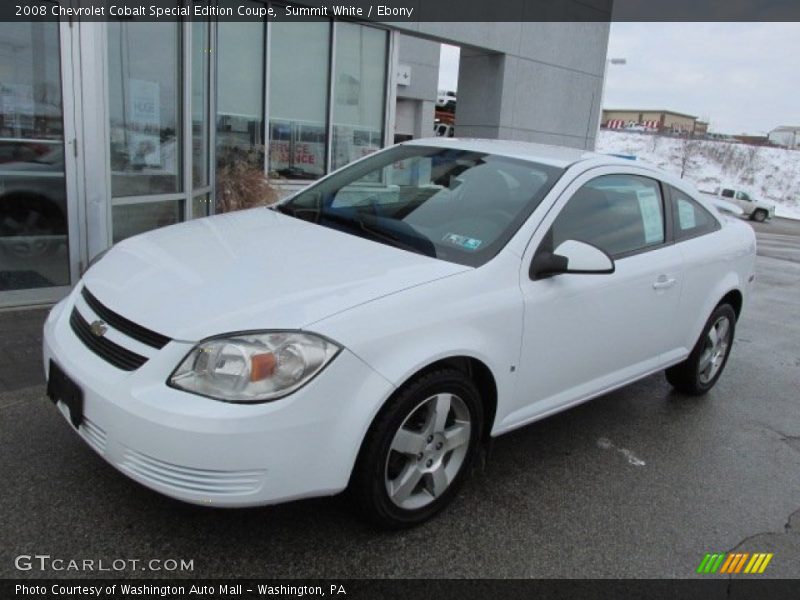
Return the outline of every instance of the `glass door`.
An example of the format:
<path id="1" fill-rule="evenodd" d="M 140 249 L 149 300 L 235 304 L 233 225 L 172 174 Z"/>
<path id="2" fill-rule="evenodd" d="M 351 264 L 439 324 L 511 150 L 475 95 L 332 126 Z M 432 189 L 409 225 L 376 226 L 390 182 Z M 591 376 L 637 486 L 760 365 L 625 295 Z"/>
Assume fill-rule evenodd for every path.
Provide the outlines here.
<path id="1" fill-rule="evenodd" d="M 51 302 L 66 294 L 76 272 L 76 249 L 72 248 L 69 224 L 74 218 L 67 174 L 72 152 L 71 137 L 65 130 L 61 53 L 62 24 L 52 22 L 0 23 L 0 307 Z"/>
<path id="2" fill-rule="evenodd" d="M 209 21 L 157 22 L 131 19 L 111 21 L 106 25 L 108 143 L 111 205 L 111 244 L 153 229 L 210 214 L 212 186 L 210 168 L 210 109 L 211 43 Z"/>

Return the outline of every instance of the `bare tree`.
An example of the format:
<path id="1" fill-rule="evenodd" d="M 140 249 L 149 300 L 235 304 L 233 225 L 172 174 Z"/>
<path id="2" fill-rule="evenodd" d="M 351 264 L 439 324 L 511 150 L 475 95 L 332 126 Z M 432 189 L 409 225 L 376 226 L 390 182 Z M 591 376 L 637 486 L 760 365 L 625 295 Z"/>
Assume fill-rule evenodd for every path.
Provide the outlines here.
<path id="1" fill-rule="evenodd" d="M 752 164 L 755 161 L 759 154 L 759 147 L 754 145 L 746 145 L 746 155 L 748 163 Z"/>
<path id="2" fill-rule="evenodd" d="M 659 134 L 657 131 L 652 134 L 651 145 L 651 152 L 655 153 L 658 147 L 660 139 Z"/>
<path id="3" fill-rule="evenodd" d="M 754 181 L 754 176 L 757 170 L 757 164 L 759 156 L 759 147 L 754 145 L 745 145 L 742 158 L 742 165 L 739 177 L 742 182 L 751 185 Z"/>
<path id="4" fill-rule="evenodd" d="M 682 179 L 690 167 L 699 150 L 699 141 L 687 137 L 682 140 L 680 151 L 680 176 Z"/>

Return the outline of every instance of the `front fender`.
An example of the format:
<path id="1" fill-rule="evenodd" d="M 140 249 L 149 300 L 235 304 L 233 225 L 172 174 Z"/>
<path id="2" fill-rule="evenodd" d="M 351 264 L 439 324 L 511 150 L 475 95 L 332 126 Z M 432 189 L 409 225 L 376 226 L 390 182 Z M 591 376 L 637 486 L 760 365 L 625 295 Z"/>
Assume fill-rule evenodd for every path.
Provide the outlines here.
<path id="1" fill-rule="evenodd" d="M 520 259 L 504 261 L 498 257 L 483 267 L 410 289 L 376 300 L 314 323 L 310 328 L 339 342 L 395 386 L 401 386 L 426 366 L 445 358 L 466 357 L 477 359 L 486 365 L 494 377 L 498 395 L 498 414 L 502 414 L 501 405 L 511 397 L 516 367 L 519 360 L 522 336 L 523 302 L 517 282 Z M 378 399 L 371 413 L 376 414 L 385 399 Z"/>

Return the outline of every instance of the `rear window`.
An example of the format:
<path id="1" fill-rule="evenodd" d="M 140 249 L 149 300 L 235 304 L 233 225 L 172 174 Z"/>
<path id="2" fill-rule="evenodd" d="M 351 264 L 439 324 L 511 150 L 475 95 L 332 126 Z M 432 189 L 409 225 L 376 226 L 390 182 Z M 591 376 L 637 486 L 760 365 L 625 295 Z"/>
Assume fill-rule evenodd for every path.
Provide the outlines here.
<path id="1" fill-rule="evenodd" d="M 686 239 L 711 232 L 718 229 L 719 225 L 715 218 L 697 202 L 684 193 L 670 186 L 669 190 L 671 195 L 674 227 L 674 233 L 676 240 Z"/>

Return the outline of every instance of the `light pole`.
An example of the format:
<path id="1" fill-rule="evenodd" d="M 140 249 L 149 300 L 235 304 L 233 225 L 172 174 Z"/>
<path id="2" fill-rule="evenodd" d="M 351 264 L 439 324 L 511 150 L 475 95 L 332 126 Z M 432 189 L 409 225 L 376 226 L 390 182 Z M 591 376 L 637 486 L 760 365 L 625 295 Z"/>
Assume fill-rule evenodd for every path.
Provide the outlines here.
<path id="1" fill-rule="evenodd" d="M 622 66 L 627 64 L 627 58 L 616 57 L 614 58 L 610 58 L 605 61 L 604 67 L 603 78 L 601 87 L 600 102 L 596 131 L 596 137 L 599 136 L 599 132 L 603 114 L 603 107 L 606 83 L 607 73 L 609 65 L 617 65 Z"/>

